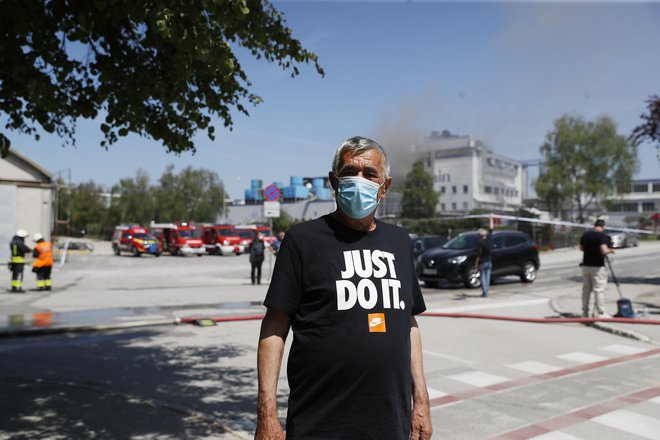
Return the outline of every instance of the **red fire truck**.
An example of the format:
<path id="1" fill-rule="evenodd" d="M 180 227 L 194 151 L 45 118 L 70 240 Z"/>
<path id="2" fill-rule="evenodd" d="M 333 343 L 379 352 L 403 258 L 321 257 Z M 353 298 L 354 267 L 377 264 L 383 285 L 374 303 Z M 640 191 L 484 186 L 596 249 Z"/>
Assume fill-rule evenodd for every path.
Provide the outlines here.
<path id="1" fill-rule="evenodd" d="M 117 226 L 112 237 L 112 247 L 115 254 L 120 255 L 121 251 L 130 252 L 135 256 L 140 256 L 144 253 L 154 254 L 157 258 L 162 251 L 162 244 L 153 236 L 148 233 L 147 229 L 135 226 Z"/>
<path id="2" fill-rule="evenodd" d="M 197 228 L 187 223 L 152 223 L 150 226 L 150 231 L 161 243 L 164 251 L 168 252 L 172 255 L 196 255 L 201 257 L 205 252 L 204 244 L 201 238 L 202 232 L 201 228 Z"/>
<path id="3" fill-rule="evenodd" d="M 245 241 L 245 247 L 249 246 L 249 245 L 259 232 L 264 234 L 264 241 L 266 244 L 270 244 L 276 241 L 276 237 L 273 237 L 271 233 L 270 228 L 266 226 L 250 225 L 237 225 L 233 228 L 239 236 Z"/>
<path id="4" fill-rule="evenodd" d="M 228 255 L 233 253 L 240 256 L 245 250 L 245 240 L 240 237 L 234 230 L 233 225 L 202 225 L 202 239 L 204 242 L 207 253 L 218 255 Z"/>

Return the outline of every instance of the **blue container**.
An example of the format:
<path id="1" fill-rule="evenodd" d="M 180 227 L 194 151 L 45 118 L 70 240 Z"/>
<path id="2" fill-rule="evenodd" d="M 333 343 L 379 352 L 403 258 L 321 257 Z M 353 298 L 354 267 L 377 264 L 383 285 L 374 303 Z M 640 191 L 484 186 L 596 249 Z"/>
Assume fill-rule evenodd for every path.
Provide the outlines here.
<path id="1" fill-rule="evenodd" d="M 282 190 L 285 186 L 284 186 L 283 182 L 274 182 L 274 185 L 277 186 L 280 190 L 281 192 Z"/>
<path id="2" fill-rule="evenodd" d="M 319 200 L 333 200 L 333 193 L 332 189 L 328 188 L 316 188 L 316 195 Z"/>
<path id="3" fill-rule="evenodd" d="M 303 178 L 300 176 L 291 176 L 290 179 L 291 186 L 302 186 L 303 184 Z"/>
<path id="4" fill-rule="evenodd" d="M 312 183 L 313 187 L 318 188 L 322 188 L 325 186 L 325 182 L 323 178 L 314 178 L 312 181 Z"/>
<path id="5" fill-rule="evenodd" d="M 263 187 L 263 181 L 260 179 L 252 179 L 251 182 L 251 188 L 254 189 L 258 189 Z"/>
<path id="6" fill-rule="evenodd" d="M 245 192 L 245 198 L 246 202 L 255 202 L 262 201 L 263 199 L 263 194 L 261 189 L 255 188 L 251 188 L 253 189 L 246 189 Z"/>

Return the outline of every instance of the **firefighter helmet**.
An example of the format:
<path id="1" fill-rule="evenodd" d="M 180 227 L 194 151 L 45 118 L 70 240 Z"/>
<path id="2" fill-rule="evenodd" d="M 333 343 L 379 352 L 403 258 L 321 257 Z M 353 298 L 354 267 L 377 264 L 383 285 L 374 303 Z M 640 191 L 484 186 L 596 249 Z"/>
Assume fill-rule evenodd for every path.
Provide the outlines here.
<path id="1" fill-rule="evenodd" d="M 33 241 L 36 242 L 37 242 L 44 239 L 44 236 L 40 233 L 35 233 L 33 237 Z"/>
<path id="2" fill-rule="evenodd" d="M 18 229 L 16 232 L 16 236 L 23 238 L 27 237 L 28 233 L 23 229 Z"/>

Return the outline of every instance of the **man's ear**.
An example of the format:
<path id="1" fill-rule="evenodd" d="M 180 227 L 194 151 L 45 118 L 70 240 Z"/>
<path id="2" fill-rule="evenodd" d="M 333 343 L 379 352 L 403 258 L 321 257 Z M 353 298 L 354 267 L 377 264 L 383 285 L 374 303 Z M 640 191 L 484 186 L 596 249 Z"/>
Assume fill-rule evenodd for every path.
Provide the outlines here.
<path id="1" fill-rule="evenodd" d="M 338 179 L 331 170 L 328 174 L 330 184 L 333 190 L 336 192 L 338 188 Z"/>
<path id="2" fill-rule="evenodd" d="M 383 185 L 383 190 L 381 198 L 384 198 L 388 190 L 391 185 L 392 181 L 392 177 L 390 176 L 388 176 Z"/>

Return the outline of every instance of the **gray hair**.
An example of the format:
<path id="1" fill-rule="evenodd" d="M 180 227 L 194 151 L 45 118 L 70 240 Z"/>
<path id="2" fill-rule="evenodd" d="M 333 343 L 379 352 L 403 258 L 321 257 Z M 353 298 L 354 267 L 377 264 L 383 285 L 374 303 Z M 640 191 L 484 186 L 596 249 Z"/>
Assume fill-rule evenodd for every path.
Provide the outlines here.
<path id="1" fill-rule="evenodd" d="M 346 152 L 350 152 L 351 157 L 359 155 L 370 150 L 377 150 L 382 155 L 385 172 L 384 178 L 388 177 L 390 173 L 390 166 L 388 157 L 382 146 L 376 142 L 370 139 L 358 136 L 356 136 L 348 139 L 343 142 L 334 154 L 332 166 L 332 171 L 336 176 L 343 165 L 343 157 Z"/>

